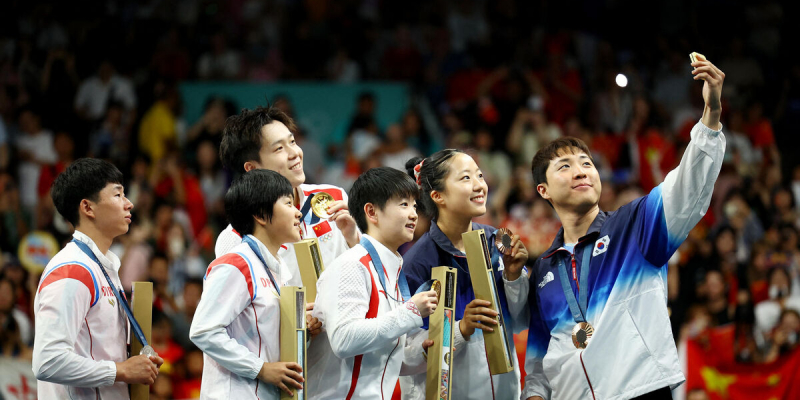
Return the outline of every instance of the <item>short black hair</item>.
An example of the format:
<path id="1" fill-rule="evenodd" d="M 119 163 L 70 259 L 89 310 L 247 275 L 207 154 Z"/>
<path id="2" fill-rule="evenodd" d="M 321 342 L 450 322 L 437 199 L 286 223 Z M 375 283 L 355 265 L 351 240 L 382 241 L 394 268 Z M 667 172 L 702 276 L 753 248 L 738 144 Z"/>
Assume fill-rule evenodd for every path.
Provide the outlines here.
<path id="1" fill-rule="evenodd" d="M 271 222 L 275 203 L 282 197 L 286 196 L 293 197 L 293 189 L 289 180 L 275 171 L 255 169 L 244 173 L 233 181 L 224 198 L 226 215 L 233 228 L 242 235 L 252 234 L 254 230 L 254 217 L 265 218 Z"/>
<path id="2" fill-rule="evenodd" d="M 409 197 L 415 199 L 419 199 L 419 190 L 414 181 L 407 175 L 401 171 L 388 167 L 376 167 L 361 174 L 354 183 L 350 191 L 348 205 L 351 214 L 362 232 L 366 233 L 368 226 L 364 208 L 367 203 L 371 203 L 381 211 L 388 201 L 393 198 Z"/>
<path id="3" fill-rule="evenodd" d="M 443 192 L 445 189 L 445 183 L 453 157 L 459 154 L 465 154 L 463 151 L 455 149 L 444 149 L 433 154 L 429 157 L 425 158 L 419 171 L 419 180 L 420 200 L 418 206 L 418 212 L 432 219 L 438 219 L 438 210 L 437 206 L 431 198 L 429 194 L 433 191 Z M 415 167 L 423 161 L 423 157 L 414 157 L 406 162 L 405 166 L 408 174 L 411 178 L 416 179 L 415 172 Z"/>
<path id="4" fill-rule="evenodd" d="M 276 121 L 284 124 L 293 134 L 297 129 L 293 119 L 278 108 L 271 105 L 267 107 L 258 107 L 252 110 L 244 109 L 237 115 L 228 117 L 223 132 L 220 148 L 220 158 L 224 166 L 236 174 L 244 173 L 244 164 L 249 161 L 260 161 L 260 152 L 262 145 L 262 128 Z"/>
<path id="5" fill-rule="evenodd" d="M 82 200 L 87 199 L 97 203 L 99 199 L 99 192 L 109 184 L 123 184 L 123 175 L 117 167 L 107 161 L 91 158 L 82 158 L 75 161 L 67 167 L 65 171 L 58 175 L 51 187 L 51 197 L 58 212 L 76 228 L 79 223 L 79 207 Z"/>
<path id="6" fill-rule="evenodd" d="M 532 159 L 531 169 L 534 181 L 534 188 L 540 184 L 547 183 L 546 171 L 549 166 L 551 161 L 560 156 L 566 154 L 577 154 L 581 152 L 585 153 L 590 159 L 594 163 L 591 153 L 585 142 L 578 138 L 572 137 L 562 137 L 551 142 L 537 152 Z"/>

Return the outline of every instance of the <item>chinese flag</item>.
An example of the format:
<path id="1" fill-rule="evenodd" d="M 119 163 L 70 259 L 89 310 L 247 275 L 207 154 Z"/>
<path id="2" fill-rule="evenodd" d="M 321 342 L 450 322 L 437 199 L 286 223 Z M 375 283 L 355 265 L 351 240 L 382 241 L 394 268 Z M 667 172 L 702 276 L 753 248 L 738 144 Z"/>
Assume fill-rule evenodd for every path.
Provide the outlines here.
<path id="1" fill-rule="evenodd" d="M 313 226 L 312 229 L 317 237 L 319 237 L 327 233 L 331 232 L 331 228 L 329 223 L 328 221 L 325 221 Z"/>
<path id="2" fill-rule="evenodd" d="M 711 400 L 731 400 L 760 399 L 767 400 L 800 399 L 800 383 L 797 378 L 800 374 L 800 348 L 770 364 L 741 364 L 733 361 L 733 347 L 734 329 L 732 325 L 712 329 L 698 338 L 686 341 L 686 382 L 684 386 L 687 392 L 693 389 L 704 388 Z"/>

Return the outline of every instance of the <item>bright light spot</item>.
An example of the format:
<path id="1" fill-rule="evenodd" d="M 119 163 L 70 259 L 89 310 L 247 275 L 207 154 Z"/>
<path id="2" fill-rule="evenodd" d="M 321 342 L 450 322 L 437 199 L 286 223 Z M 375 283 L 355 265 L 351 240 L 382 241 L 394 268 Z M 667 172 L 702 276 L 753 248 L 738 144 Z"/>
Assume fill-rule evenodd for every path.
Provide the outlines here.
<path id="1" fill-rule="evenodd" d="M 615 79 L 616 83 L 619 87 L 626 87 L 628 83 L 628 81 L 627 77 L 623 74 L 621 74 L 621 73 L 617 75 Z"/>

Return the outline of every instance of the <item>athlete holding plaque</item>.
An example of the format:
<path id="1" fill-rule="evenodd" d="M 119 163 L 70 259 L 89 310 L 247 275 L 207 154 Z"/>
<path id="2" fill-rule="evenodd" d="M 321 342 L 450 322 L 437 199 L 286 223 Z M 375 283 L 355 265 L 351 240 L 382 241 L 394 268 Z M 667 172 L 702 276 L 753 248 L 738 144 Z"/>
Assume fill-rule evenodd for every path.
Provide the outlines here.
<path id="1" fill-rule="evenodd" d="M 344 189 L 331 185 L 317 185 L 305 184 L 305 176 L 303 168 L 303 151 L 294 139 L 295 123 L 287 114 L 275 107 L 258 107 L 251 110 L 246 109 L 227 120 L 220 148 L 220 158 L 225 167 L 237 175 L 255 169 L 266 169 L 278 172 L 292 184 L 294 206 L 302 212 L 300 228 L 303 238 L 318 238 L 323 264 L 328 265 L 338 256 L 358 243 L 360 236 L 355 222 L 348 210 L 348 198 Z M 303 286 L 293 246 L 287 242 L 279 250 L 279 256 L 289 268 L 288 283 L 292 286 Z M 240 243 L 243 237 L 229 225 L 217 238 L 215 252 L 218 257 Z"/>
<path id="2" fill-rule="evenodd" d="M 113 239 L 128 232 L 133 205 L 125 196 L 122 184 L 123 176 L 117 168 L 106 161 L 84 158 L 76 161 L 57 177 L 52 187 L 51 195 L 58 212 L 76 228 L 72 239 L 48 264 L 43 272 L 34 301 L 35 335 L 33 358 L 33 371 L 38 380 L 38 396 L 42 399 L 129 399 L 128 384 L 153 384 L 163 360 L 153 352 L 130 313 L 118 275 L 121 260 L 109 250 Z M 143 354 L 128 358 L 127 344 L 129 319 L 133 340 L 142 340 Z"/>
<path id="3" fill-rule="evenodd" d="M 520 374 L 515 356 L 514 372 L 491 376 L 482 331 L 492 331 L 498 320 L 498 314 L 490 309 L 491 302 L 476 299 L 466 258 L 462 233 L 484 228 L 491 247 L 490 251 L 501 305 L 508 329 L 516 331 L 527 327 L 527 311 L 523 302 L 528 295 L 528 280 L 521 276 L 523 267 L 528 258 L 527 250 L 517 236 L 504 229 L 497 230 L 489 226 L 473 223 L 472 219 L 486 213 L 488 189 L 480 169 L 471 157 L 458 150 L 447 149 L 438 152 L 425 159 L 417 158 L 407 161 L 406 168 L 421 190 L 419 210 L 433 219 L 430 228 L 404 256 L 410 287 L 412 291 L 430 279 L 432 268 L 440 266 L 454 267 L 458 269 L 456 290 L 455 325 L 451 371 L 452 381 L 452 399 L 520 399 Z M 404 400 L 426 398 L 426 374 L 401 377 L 402 396 Z M 522 304 L 519 309 L 509 309 L 505 303 L 506 296 L 520 298 L 515 304 Z M 428 337 L 427 331 L 414 335 L 410 340 L 419 341 Z M 427 318 L 424 327 L 428 328 Z"/>
<path id="4" fill-rule="evenodd" d="M 210 264 L 204 278 L 204 289 L 191 326 L 190 339 L 205 353 L 200 399 L 279 399 L 281 390 L 291 396 L 294 389 L 302 389 L 304 371 L 297 362 L 280 362 L 280 289 L 287 285 L 287 266 L 277 254 L 281 244 L 299 240 L 300 212 L 294 207 L 292 196 L 293 189 L 288 180 L 276 172 L 267 170 L 253 170 L 242 175 L 234 181 L 225 196 L 226 215 L 235 229 L 244 235 L 243 242 Z M 308 327 L 311 335 L 320 333 L 320 323 Z"/>
<path id="5" fill-rule="evenodd" d="M 648 194 L 610 213 L 599 210 L 601 182 L 587 145 L 577 138 L 560 138 L 539 150 L 532 160 L 532 174 L 539 194 L 551 203 L 563 225 L 552 246 L 537 260 L 530 277 L 531 285 L 536 285 L 529 295 L 530 318 L 523 399 L 672 399 L 670 391 L 684 381 L 667 311 L 667 261 L 707 210 L 725 151 L 725 139 L 720 122 L 722 85 L 725 75 L 701 55 L 693 53 L 694 80 L 703 80 L 704 114 L 691 131 L 691 140 L 678 167 L 667 175 L 664 182 Z"/>
<path id="6" fill-rule="evenodd" d="M 412 296 L 406 281 L 402 258 L 397 251 L 400 246 L 412 240 L 417 218 L 415 207 L 418 192 L 414 182 L 402 172 L 388 167 L 378 167 L 364 172 L 355 182 L 350 192 L 350 207 L 360 228 L 365 234 L 358 245 L 349 250 L 326 267 L 318 282 L 318 300 L 314 313 L 326 327 L 326 335 L 322 335 L 309 346 L 309 354 L 316 353 L 320 361 L 309 364 L 308 398 L 322 400 L 335 399 L 358 400 L 390 399 L 401 374 L 424 372 L 426 366 L 420 356 L 412 365 L 406 354 L 421 354 L 424 346 L 430 346 L 430 341 L 418 343 L 414 349 L 406 342 L 407 334 L 418 331 L 423 319 L 436 310 L 438 300 L 433 290 L 422 291 Z"/>

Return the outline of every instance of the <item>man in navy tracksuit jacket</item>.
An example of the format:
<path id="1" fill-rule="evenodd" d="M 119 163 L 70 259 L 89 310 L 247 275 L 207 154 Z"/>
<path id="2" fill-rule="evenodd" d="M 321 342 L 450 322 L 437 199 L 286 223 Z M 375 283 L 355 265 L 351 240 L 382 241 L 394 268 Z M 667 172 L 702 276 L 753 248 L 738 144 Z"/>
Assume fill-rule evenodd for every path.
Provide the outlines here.
<path id="1" fill-rule="evenodd" d="M 667 311 L 667 261 L 707 210 L 724 155 L 725 141 L 720 122 L 721 105 L 720 98 L 724 74 L 703 58 L 693 63 L 695 79 L 704 80 L 703 96 L 706 104 L 702 119 L 692 129 L 690 142 L 678 167 L 667 175 L 663 183 L 646 195 L 610 213 L 600 211 L 598 206 L 601 184 L 588 149 L 580 139 L 562 138 L 541 149 L 534 158 L 532 167 L 539 194 L 551 202 L 563 225 L 552 246 L 537 259 L 530 276 L 529 308 L 530 318 L 523 399 L 627 399 L 640 397 L 647 399 L 671 399 L 670 391 L 685 380 L 680 365 Z M 582 333 L 572 335 L 580 321 L 593 326 L 593 334 L 587 341 Z"/>

